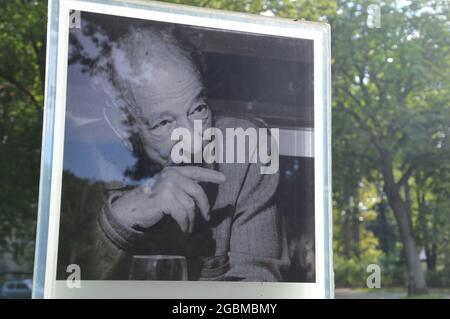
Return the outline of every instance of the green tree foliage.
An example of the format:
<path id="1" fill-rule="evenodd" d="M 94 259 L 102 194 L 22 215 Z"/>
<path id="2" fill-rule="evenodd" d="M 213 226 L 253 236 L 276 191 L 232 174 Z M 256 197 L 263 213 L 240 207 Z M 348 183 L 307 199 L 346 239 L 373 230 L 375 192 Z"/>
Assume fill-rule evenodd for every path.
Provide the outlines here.
<path id="1" fill-rule="evenodd" d="M 334 109 L 338 116 L 346 116 L 347 122 L 335 122 L 338 129 L 351 135 L 357 134 L 364 148 L 358 157 L 366 159 L 359 168 L 362 172 L 367 168 L 382 181 L 384 194 L 395 216 L 403 246 L 408 273 L 409 293 L 417 293 L 427 291 L 418 255 L 418 249 L 414 231 L 414 210 L 411 204 L 411 179 L 422 168 L 438 165 L 448 154 L 448 126 L 450 122 L 449 87 L 449 64 L 449 7 L 447 2 L 419 1 L 403 6 L 394 1 L 386 1 L 381 5 L 382 29 L 367 28 L 363 2 L 354 1 L 342 5 L 334 24 L 333 58 L 334 62 Z M 346 149 L 335 149 L 335 153 L 341 153 L 344 158 L 362 150 L 357 146 Z M 336 164 L 346 166 L 345 161 Z"/>
<path id="2" fill-rule="evenodd" d="M 336 281 L 339 286 L 352 286 L 359 287 L 364 283 L 367 276 L 366 269 L 369 264 L 381 264 L 382 260 L 382 250 L 379 249 L 380 245 L 379 240 L 375 235 L 368 225 L 376 220 L 378 216 L 378 212 L 376 210 L 379 199 L 373 184 L 366 181 L 362 181 L 357 191 L 344 209 L 340 210 L 338 206 L 333 209 L 333 216 L 335 221 L 333 231 L 334 232 L 333 251 L 335 255 L 334 262 Z"/>
<path id="3" fill-rule="evenodd" d="M 46 3 L 42 1 L 24 1 L 0 1 L 0 181 L 0 251 L 8 251 L 14 254 L 19 261 L 21 257 L 31 258 L 33 252 L 32 248 L 35 235 L 35 222 L 37 214 L 37 203 L 39 179 L 39 172 L 43 99 L 43 88 L 45 69 L 46 9 Z"/>

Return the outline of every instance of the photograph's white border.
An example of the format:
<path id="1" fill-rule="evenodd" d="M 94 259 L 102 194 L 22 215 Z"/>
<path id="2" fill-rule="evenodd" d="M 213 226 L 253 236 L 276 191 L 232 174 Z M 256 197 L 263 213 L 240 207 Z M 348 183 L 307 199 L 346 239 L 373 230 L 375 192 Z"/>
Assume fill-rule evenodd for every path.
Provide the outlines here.
<path id="1" fill-rule="evenodd" d="M 259 16 L 151 2 L 100 0 L 91 1 L 67 0 L 49 0 L 49 16 L 47 62 L 46 95 L 43 136 L 39 210 L 33 298 L 40 298 L 231 298 L 333 298 L 333 280 L 331 246 L 331 202 L 330 113 L 330 67 L 329 28 L 326 24 L 303 22 L 294 22 L 283 19 L 259 17 Z M 119 281 L 81 281 L 81 288 L 68 288 L 65 281 L 56 281 L 63 154 L 66 99 L 69 17 L 69 10 L 77 10 L 203 27 L 209 28 L 314 40 L 314 145 L 313 149 L 315 164 L 315 227 L 316 283 L 203 282 Z"/>

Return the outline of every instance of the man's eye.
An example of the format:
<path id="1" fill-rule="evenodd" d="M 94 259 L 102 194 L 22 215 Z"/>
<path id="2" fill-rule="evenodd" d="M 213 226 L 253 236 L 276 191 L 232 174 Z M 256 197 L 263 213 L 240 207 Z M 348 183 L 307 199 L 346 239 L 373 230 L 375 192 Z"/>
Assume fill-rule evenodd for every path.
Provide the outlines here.
<path id="1" fill-rule="evenodd" d="M 192 114 L 199 113 L 203 112 L 207 110 L 207 106 L 206 104 L 202 104 L 198 106 L 192 111 L 191 115 Z"/>
<path id="2" fill-rule="evenodd" d="M 158 128 L 163 127 L 170 124 L 172 122 L 169 120 L 164 120 L 162 121 L 161 121 L 152 127 L 151 128 L 151 129 L 155 129 Z"/>

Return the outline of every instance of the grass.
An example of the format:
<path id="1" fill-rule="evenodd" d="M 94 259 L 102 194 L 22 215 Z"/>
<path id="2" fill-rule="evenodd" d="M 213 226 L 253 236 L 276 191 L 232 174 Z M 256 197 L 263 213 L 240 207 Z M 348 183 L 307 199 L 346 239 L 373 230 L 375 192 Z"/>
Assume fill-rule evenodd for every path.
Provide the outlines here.
<path id="1" fill-rule="evenodd" d="M 401 299 L 443 299 L 447 298 L 443 295 L 437 294 L 419 294 L 421 295 L 407 296 Z"/>
<path id="2" fill-rule="evenodd" d="M 406 289 L 401 287 L 383 288 L 369 288 L 363 287 L 365 288 L 357 288 L 351 289 L 360 292 L 370 292 L 368 293 L 375 292 L 388 292 L 405 293 L 405 294 L 407 293 Z"/>
<path id="3" fill-rule="evenodd" d="M 407 289 L 400 287 L 391 287 L 387 288 L 372 289 L 368 288 L 349 288 L 350 292 L 350 298 L 357 298 L 365 294 L 367 299 L 367 294 L 373 294 L 373 298 L 384 298 L 415 299 L 450 299 L 450 289 L 440 288 L 433 288 L 429 289 L 429 294 L 423 294 L 411 296 L 407 296 Z M 393 294 L 397 294 L 399 296 L 391 295 Z"/>

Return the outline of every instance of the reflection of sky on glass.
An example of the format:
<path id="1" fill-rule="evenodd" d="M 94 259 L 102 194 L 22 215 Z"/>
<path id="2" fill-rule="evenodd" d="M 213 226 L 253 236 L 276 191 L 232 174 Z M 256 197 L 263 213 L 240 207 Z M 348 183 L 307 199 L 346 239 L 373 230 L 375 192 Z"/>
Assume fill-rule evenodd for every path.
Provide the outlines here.
<path id="1" fill-rule="evenodd" d="M 299 171 L 300 165 L 300 160 L 298 159 L 293 159 L 293 161 L 291 164 L 291 165 L 285 167 L 285 169 L 281 168 L 282 175 L 282 177 L 284 173 L 284 178 L 288 179 L 294 177 L 297 173 Z"/>
<path id="2" fill-rule="evenodd" d="M 68 74 L 66 120 L 65 136 L 64 169 L 69 170 L 80 177 L 109 181 L 123 179 L 122 175 L 126 167 L 133 164 L 134 160 L 130 153 L 124 146 L 121 141 L 114 133 L 105 120 L 103 113 L 106 106 L 106 97 L 99 87 L 97 87 L 89 74 L 83 73 L 79 64 L 69 65 Z"/>

